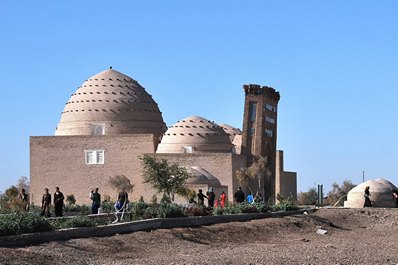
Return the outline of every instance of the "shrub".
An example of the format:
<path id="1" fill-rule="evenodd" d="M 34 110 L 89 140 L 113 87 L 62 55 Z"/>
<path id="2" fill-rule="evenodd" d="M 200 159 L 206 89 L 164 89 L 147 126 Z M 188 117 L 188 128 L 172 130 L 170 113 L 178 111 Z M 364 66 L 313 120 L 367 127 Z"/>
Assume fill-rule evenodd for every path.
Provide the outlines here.
<path id="1" fill-rule="evenodd" d="M 255 205 L 243 203 L 239 204 L 235 207 L 239 208 L 240 212 L 243 213 L 258 213 L 258 211 Z"/>
<path id="2" fill-rule="evenodd" d="M 187 216 L 183 208 L 180 206 L 176 204 L 172 203 L 161 203 L 159 208 L 158 209 L 158 217 L 168 218 L 169 217 L 185 217 Z"/>
<path id="3" fill-rule="evenodd" d="M 185 210 L 188 216 L 207 216 L 212 215 L 212 211 L 207 208 L 203 207 L 189 207 L 185 209 Z"/>
<path id="4" fill-rule="evenodd" d="M 76 202 L 76 200 L 73 194 L 69 195 L 66 196 L 66 201 L 68 204 L 69 205 L 74 205 Z"/>
<path id="5" fill-rule="evenodd" d="M 35 213 L 13 213 L 9 214 L 0 216 L 0 236 L 14 235 L 19 234 L 40 232 L 51 231 L 52 227 L 48 220 L 40 215 Z"/>
<path id="6" fill-rule="evenodd" d="M 51 221 L 52 226 L 56 229 L 70 228 L 79 227 L 92 227 L 96 225 L 95 222 L 86 216 L 75 216 L 77 217 L 69 218 L 58 218 Z"/>
<path id="7" fill-rule="evenodd" d="M 145 211 L 148 207 L 148 205 L 142 200 L 139 201 L 131 203 L 131 205 L 129 208 L 131 212 L 131 218 L 132 220 L 136 220 L 143 219 L 144 217 Z"/>
<path id="8" fill-rule="evenodd" d="M 104 213 L 109 213 L 113 211 L 114 209 L 115 202 L 107 201 L 103 201 L 101 204 L 101 206 L 103 210 Z"/>
<path id="9" fill-rule="evenodd" d="M 287 211 L 298 210 L 299 208 L 294 202 L 289 200 L 284 200 L 286 201 L 282 201 L 274 206 L 273 209 L 275 211 Z"/>
<path id="10" fill-rule="evenodd" d="M 157 208 L 158 207 L 150 206 L 146 208 L 143 215 L 143 219 L 147 219 L 156 218 L 158 217 L 158 213 Z"/>
<path id="11" fill-rule="evenodd" d="M 69 205 L 65 205 L 64 210 L 66 212 L 81 212 L 81 210 L 82 206 L 74 204 L 67 204 Z"/>
<path id="12" fill-rule="evenodd" d="M 269 211 L 270 210 L 270 206 L 269 208 L 268 204 L 261 202 L 255 202 L 253 205 L 256 207 L 258 212 L 265 213 Z"/>

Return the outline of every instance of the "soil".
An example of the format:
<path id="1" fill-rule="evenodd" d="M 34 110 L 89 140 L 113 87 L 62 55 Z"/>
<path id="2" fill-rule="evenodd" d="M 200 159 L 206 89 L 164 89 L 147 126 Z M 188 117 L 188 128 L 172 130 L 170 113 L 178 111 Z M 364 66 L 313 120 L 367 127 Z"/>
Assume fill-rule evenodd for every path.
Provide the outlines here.
<path id="1" fill-rule="evenodd" d="M 314 213 L 288 216 L 279 218 L 270 218 L 245 222 L 238 222 L 191 228 L 162 229 L 114 236 L 51 242 L 39 245 L 20 248 L 0 248 L 0 264 L 162 264 L 398 264 L 397 248 L 395 240 L 398 229 L 398 209 L 336 209 L 320 209 Z M 318 229 L 327 230 L 326 234 L 322 235 L 317 233 Z"/>

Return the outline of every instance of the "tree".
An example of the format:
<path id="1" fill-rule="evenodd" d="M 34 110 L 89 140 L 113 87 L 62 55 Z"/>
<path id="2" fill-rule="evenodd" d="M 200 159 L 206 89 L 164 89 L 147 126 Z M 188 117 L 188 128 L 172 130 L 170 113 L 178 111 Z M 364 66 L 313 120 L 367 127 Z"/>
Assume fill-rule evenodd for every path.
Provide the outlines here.
<path id="1" fill-rule="evenodd" d="M 134 187 L 134 184 L 131 184 L 130 180 L 125 176 L 123 175 L 118 175 L 114 177 L 109 177 L 109 183 L 112 187 L 118 191 L 132 192 Z"/>
<path id="2" fill-rule="evenodd" d="M 268 161 L 268 157 L 259 156 L 255 156 L 252 164 L 248 168 L 244 168 L 236 171 L 237 180 L 243 187 L 244 185 L 254 194 L 258 195 L 260 189 L 264 184 L 264 177 L 270 178 L 271 174 L 270 166 Z M 254 193 L 254 188 L 257 186 L 256 192 Z M 254 180 L 257 183 L 253 183 Z"/>
<path id="3" fill-rule="evenodd" d="M 25 176 L 21 176 L 18 180 L 17 184 L 16 186 L 19 191 L 23 189 L 25 189 L 26 193 L 29 193 L 30 185 L 29 179 Z"/>
<path id="4" fill-rule="evenodd" d="M 17 187 L 13 186 L 12 186 L 6 190 L 2 195 L 0 199 L 0 206 L 2 213 L 6 212 L 17 211 L 21 210 L 25 208 L 25 203 L 20 199 L 19 195 L 19 191 Z"/>
<path id="5" fill-rule="evenodd" d="M 327 194 L 327 198 L 325 202 L 325 204 L 333 206 L 343 206 L 346 199 L 347 198 L 345 198 L 350 190 L 356 186 L 350 181 L 348 180 L 345 180 L 340 187 L 336 182 L 332 184 L 332 190 Z M 337 204 L 337 205 L 334 204 L 338 203 Z"/>
<path id="6" fill-rule="evenodd" d="M 299 192 L 297 196 L 297 200 L 299 205 L 315 205 L 317 201 L 317 191 L 315 187 L 311 187 L 307 192 Z"/>
<path id="7" fill-rule="evenodd" d="M 191 196 L 190 188 L 189 190 L 186 185 L 188 180 L 191 176 L 189 172 L 185 168 L 178 165 L 177 164 L 169 165 L 167 159 L 161 159 L 159 160 L 149 155 L 143 155 L 140 159 L 142 160 L 143 168 L 143 173 L 144 183 L 149 183 L 155 189 L 157 193 L 163 193 L 163 196 L 168 198 L 172 201 L 174 201 L 174 195 L 177 194 L 186 198 Z"/>

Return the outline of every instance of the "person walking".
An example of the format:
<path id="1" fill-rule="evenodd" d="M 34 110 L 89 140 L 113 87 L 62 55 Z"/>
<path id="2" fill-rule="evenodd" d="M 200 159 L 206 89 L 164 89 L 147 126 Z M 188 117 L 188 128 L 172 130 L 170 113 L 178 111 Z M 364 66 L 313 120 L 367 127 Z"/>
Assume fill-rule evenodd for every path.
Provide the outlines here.
<path id="1" fill-rule="evenodd" d="M 54 194 L 54 206 L 55 216 L 58 217 L 62 217 L 63 215 L 64 197 L 63 193 L 60 191 L 59 187 L 56 187 L 56 190 Z"/>
<path id="2" fill-rule="evenodd" d="M 220 196 L 220 204 L 222 208 L 224 208 L 226 203 L 226 195 L 224 191 L 223 190 Z"/>
<path id="3" fill-rule="evenodd" d="M 200 206 L 204 206 L 204 198 L 207 198 L 207 196 L 203 194 L 202 189 L 199 189 L 197 196 L 198 196 L 198 205 Z"/>
<path id="4" fill-rule="evenodd" d="M 99 188 L 96 188 L 92 195 L 91 199 L 92 201 L 92 214 L 98 214 L 98 210 L 101 205 L 101 196 L 98 192 Z"/>
<path id="5" fill-rule="evenodd" d="M 372 207 L 372 204 L 370 198 L 371 194 L 370 196 L 370 186 L 366 186 L 365 188 L 364 195 L 365 200 L 364 203 L 364 207 Z"/>
<path id="6" fill-rule="evenodd" d="M 243 203 L 245 199 L 245 195 L 241 188 L 240 186 L 234 195 L 234 198 L 235 200 L 238 204 Z"/>
<path id="7" fill-rule="evenodd" d="M 248 204 L 252 204 L 254 200 L 253 196 L 251 192 L 250 191 L 247 197 L 247 202 Z"/>
<path id="8" fill-rule="evenodd" d="M 23 210 L 28 211 L 29 209 L 29 197 L 24 188 L 22 188 L 20 192 L 19 196 L 23 204 L 23 206 L 22 204 Z"/>
<path id="9" fill-rule="evenodd" d="M 215 196 L 215 192 L 214 194 L 213 188 L 209 188 L 209 191 L 207 192 L 208 202 L 208 206 L 209 208 L 213 208 L 214 204 Z"/>
<path id="10" fill-rule="evenodd" d="M 45 188 L 44 191 L 44 193 L 42 197 L 42 204 L 41 208 L 42 210 L 41 214 L 46 217 L 50 217 L 51 215 L 50 211 L 51 201 L 51 194 L 47 191 L 49 191 L 48 188 Z"/>

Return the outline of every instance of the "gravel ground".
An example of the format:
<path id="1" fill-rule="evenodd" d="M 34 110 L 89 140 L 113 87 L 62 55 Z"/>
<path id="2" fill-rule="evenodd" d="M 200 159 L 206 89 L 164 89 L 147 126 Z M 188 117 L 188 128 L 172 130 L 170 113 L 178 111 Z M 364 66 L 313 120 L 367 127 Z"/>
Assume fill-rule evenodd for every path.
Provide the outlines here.
<path id="1" fill-rule="evenodd" d="M 280 218 L 270 218 L 245 222 L 239 222 L 192 228 L 161 229 L 147 232 L 138 232 L 116 236 L 52 242 L 44 244 L 22 248 L 0 248 L 0 264 L 162 264 L 398 264 L 397 248 L 395 240 L 398 229 L 398 209 L 371 209 L 321 209 L 310 215 L 296 215 Z M 324 235 L 315 233 L 320 227 L 328 232 Z"/>

